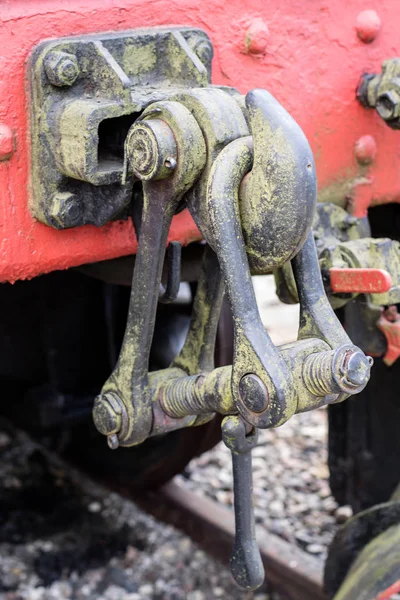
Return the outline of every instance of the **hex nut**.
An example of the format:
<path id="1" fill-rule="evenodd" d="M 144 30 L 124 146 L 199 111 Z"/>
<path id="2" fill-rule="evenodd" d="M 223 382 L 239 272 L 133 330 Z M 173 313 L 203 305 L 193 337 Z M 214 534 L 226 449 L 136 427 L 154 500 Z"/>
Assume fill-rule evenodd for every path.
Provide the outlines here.
<path id="1" fill-rule="evenodd" d="M 387 121 L 395 119 L 400 116 L 400 97 L 396 90 L 389 90 L 379 94 L 376 103 L 376 109 L 381 118 Z"/>
<path id="2" fill-rule="evenodd" d="M 206 67 L 210 65 L 214 53 L 212 44 L 210 40 L 206 37 L 202 36 L 197 36 L 190 38 L 188 42 L 191 48 L 200 60 Z"/>
<path id="3" fill-rule="evenodd" d="M 47 77 L 52 84 L 57 87 L 70 86 L 74 84 L 80 73 L 79 66 L 76 57 L 72 54 L 60 51 L 51 51 L 46 56 L 44 60 L 44 66 Z"/>
<path id="4" fill-rule="evenodd" d="M 76 226 L 81 224 L 82 214 L 82 207 L 80 202 L 76 195 L 68 192 L 62 192 L 56 194 L 53 196 L 49 212 L 50 221 L 51 220 L 55 221 L 61 228 L 67 228 Z"/>

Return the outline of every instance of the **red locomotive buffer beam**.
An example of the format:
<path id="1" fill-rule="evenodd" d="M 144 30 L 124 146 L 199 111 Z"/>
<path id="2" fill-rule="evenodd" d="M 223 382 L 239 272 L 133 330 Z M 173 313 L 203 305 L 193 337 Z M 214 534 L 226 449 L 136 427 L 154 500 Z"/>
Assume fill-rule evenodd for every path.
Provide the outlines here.
<path id="1" fill-rule="evenodd" d="M 390 275 L 385 269 L 365 268 L 329 268 L 330 280 L 330 284 L 331 288 L 334 293 L 384 293 L 390 290 L 392 286 L 392 280 Z"/>

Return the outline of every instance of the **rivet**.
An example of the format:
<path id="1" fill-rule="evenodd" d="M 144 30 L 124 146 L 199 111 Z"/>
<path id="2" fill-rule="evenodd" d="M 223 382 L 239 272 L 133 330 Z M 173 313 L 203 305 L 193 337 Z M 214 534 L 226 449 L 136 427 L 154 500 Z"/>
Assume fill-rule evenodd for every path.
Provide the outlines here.
<path id="1" fill-rule="evenodd" d="M 377 150 L 376 143 L 374 139 L 371 135 L 364 135 L 357 140 L 355 144 L 354 151 L 357 162 L 362 165 L 368 165 L 372 163 L 375 159 Z"/>
<path id="2" fill-rule="evenodd" d="M 262 19 L 258 18 L 253 20 L 250 24 L 246 32 L 244 44 L 246 53 L 251 54 L 258 55 L 265 54 L 267 48 L 269 35 L 269 30 L 267 25 Z"/>
<path id="3" fill-rule="evenodd" d="M 13 153 L 14 149 L 13 138 L 13 134 L 11 129 L 7 125 L 0 123 L 0 161 L 5 161 L 9 159 Z"/>
<path id="4" fill-rule="evenodd" d="M 358 37 L 365 43 L 369 43 L 373 41 L 379 33 L 381 25 L 381 21 L 378 15 L 375 10 L 365 10 L 360 13 L 357 18 L 356 25 L 356 29 Z"/>

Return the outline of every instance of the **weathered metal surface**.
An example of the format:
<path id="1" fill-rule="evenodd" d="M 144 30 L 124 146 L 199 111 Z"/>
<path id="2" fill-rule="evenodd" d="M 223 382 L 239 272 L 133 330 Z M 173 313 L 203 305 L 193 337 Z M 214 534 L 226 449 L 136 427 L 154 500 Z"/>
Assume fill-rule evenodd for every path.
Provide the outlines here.
<path id="1" fill-rule="evenodd" d="M 183 196 L 191 187 L 203 168 L 206 159 L 205 146 L 200 128 L 190 112 L 178 102 L 166 101 L 156 103 L 148 108 L 141 117 L 144 122 L 153 120 L 155 114 L 172 129 L 173 135 L 166 153 L 168 157 L 179 151 L 180 160 L 167 179 L 159 178 L 159 174 L 155 174 L 153 179 L 143 181 L 144 200 L 139 249 L 137 254 L 133 276 L 131 297 L 126 330 L 121 350 L 116 367 L 105 384 L 94 408 L 95 420 L 103 402 L 102 397 L 106 397 L 110 394 L 115 395 L 121 400 L 126 418 L 121 420 L 118 437 L 112 439 L 122 445 L 131 445 L 139 443 L 146 439 L 152 427 L 152 400 L 148 377 L 150 347 L 152 339 L 167 238 L 172 218 L 176 211 Z M 149 154 L 149 162 L 156 162 L 157 156 Z M 142 125 L 140 121 L 132 127 L 134 132 Z"/>
<path id="2" fill-rule="evenodd" d="M 396 524 L 384 531 L 371 541 L 359 554 L 334 599 L 335 600 L 389 600 L 395 592 L 400 591 L 399 581 L 400 573 L 400 524 Z"/>
<path id="3" fill-rule="evenodd" d="M 172 96 L 171 100 L 150 104 L 131 128 L 125 142 L 125 179 L 133 172 L 143 183 L 144 203 L 139 246 L 132 283 L 131 300 L 125 336 L 118 362 L 94 406 L 94 420 L 99 431 L 107 436 L 111 447 L 135 445 L 162 430 L 163 415 L 181 419 L 179 426 L 198 424 L 215 412 L 231 415 L 239 412 L 248 424 L 264 428 L 280 425 L 297 412 L 340 400 L 363 389 L 369 378 L 371 363 L 360 350 L 352 345 L 330 306 L 323 287 L 311 226 L 316 201 L 315 176 L 310 148 L 298 125 L 268 93 L 258 90 L 248 93 L 244 104 L 221 90 L 202 88 Z M 148 363 L 167 235 L 171 220 L 185 194 L 189 208 L 210 247 L 216 252 L 219 266 L 213 265 L 211 249 L 207 254 L 187 344 L 173 366 L 148 378 Z M 251 258 L 265 256 L 257 266 L 267 272 L 293 258 L 293 267 L 301 308 L 299 341 L 286 351 L 286 357 L 272 343 L 262 324 L 250 277 Z M 234 322 L 234 356 L 232 365 L 213 372 L 210 358 L 215 338 L 215 326 L 222 295 L 221 277 L 225 284 Z M 280 211 L 282 204 L 292 223 L 288 236 L 282 236 L 283 226 L 268 227 L 273 214 Z M 177 425 L 167 419 L 164 423 L 165 432 Z M 201 347 L 208 337 L 206 355 L 201 359 Z M 327 350 L 319 348 L 321 340 L 327 344 Z M 242 233 L 247 226 L 247 244 Z M 245 207 L 243 224 L 241 212 L 242 203 Z M 271 218 L 260 219 L 262 213 Z"/>
<path id="4" fill-rule="evenodd" d="M 136 0 L 105 1 L 99 4 L 93 0 L 78 0 L 32 3 L 16 0 L 0 4 L 2 36 L 0 103 L 0 124 L 14 135 L 12 150 L 5 153 L 8 158 L 0 163 L 0 195 L 2 206 L 0 219 L 3 235 L 0 257 L 0 280 L 16 280 L 52 270 L 128 254 L 136 251 L 136 242 L 130 221 L 114 223 L 98 230 L 88 226 L 76 231 L 57 232 L 47 229 L 33 219 L 28 212 L 29 169 L 28 112 L 25 79 L 27 59 L 35 46 L 44 40 L 101 31 L 121 31 L 139 27 L 167 26 L 178 21 L 190 27 L 200 27 L 208 32 L 214 44 L 213 83 L 236 86 L 242 92 L 257 86 L 267 88 L 298 121 L 310 141 L 316 160 L 321 197 L 344 205 L 358 200 L 360 190 L 364 190 L 363 202 L 372 204 L 400 200 L 399 153 L 396 132 L 391 132 L 374 111 L 367 111 L 355 99 L 355 89 L 362 72 L 378 72 L 384 58 L 392 56 L 398 37 L 395 0 L 383 3 L 373 0 L 366 7 L 376 12 L 380 26 L 368 44 L 365 32 L 370 30 L 357 17 L 366 10 L 365 1 L 356 0 L 350 5 L 342 0 L 305 5 L 301 0 L 279 2 L 252 0 L 246 3 L 235 0 L 222 6 L 219 0 L 209 2 L 189 0 L 178 5 L 161 0 L 149 3 Z M 186 243 L 200 236 L 187 212 L 174 218 L 170 238 Z M 354 145 L 365 135 L 373 136 L 376 146 L 376 156 L 368 166 L 358 164 Z"/>
<path id="5" fill-rule="evenodd" d="M 325 568 L 325 587 L 329 597 L 334 597 L 334 600 L 370 600 L 376 598 L 380 592 L 386 590 L 400 578 L 400 503 L 394 498 L 389 502 L 375 506 L 356 515 L 339 529 L 330 548 Z"/>
<path id="6" fill-rule="evenodd" d="M 30 103 L 32 176 L 30 209 L 34 217 L 46 224 L 59 229 L 81 226 L 89 223 L 100 227 L 116 217 L 124 218 L 124 210 L 131 201 L 133 181 L 149 178 L 155 173 L 145 173 L 148 159 L 155 169 L 161 169 L 158 178 L 167 177 L 173 168 L 174 157 L 165 165 L 173 140 L 173 133 L 161 119 L 139 121 L 133 132 L 129 129 L 145 107 L 159 99 L 164 99 L 183 87 L 200 87 L 208 85 L 210 73 L 210 57 L 203 63 L 192 49 L 195 42 L 201 40 L 213 50 L 206 34 L 198 30 L 173 28 L 169 29 L 131 31 L 127 33 L 80 37 L 41 43 L 34 51 L 30 61 Z M 140 139 L 140 155 L 130 156 L 130 135 Z M 123 171 L 126 155 L 133 172 L 128 175 Z M 156 139 L 160 141 L 160 147 L 156 148 Z"/>
<path id="7" fill-rule="evenodd" d="M 357 95 L 361 103 L 366 107 L 375 108 L 380 117 L 393 129 L 400 129 L 400 58 L 389 58 L 383 62 L 381 74 L 363 74 L 362 78 L 357 91 Z"/>
<path id="8" fill-rule="evenodd" d="M 252 458 L 251 451 L 257 445 L 258 433 L 254 427 L 248 434 L 246 424 L 240 416 L 226 416 L 222 422 L 222 438 L 226 446 L 231 450 L 233 470 L 235 520 L 235 539 L 230 564 L 233 577 L 241 588 L 249 590 L 257 589 L 263 583 L 265 575 L 261 558 L 255 535 L 255 526 L 253 500 Z"/>

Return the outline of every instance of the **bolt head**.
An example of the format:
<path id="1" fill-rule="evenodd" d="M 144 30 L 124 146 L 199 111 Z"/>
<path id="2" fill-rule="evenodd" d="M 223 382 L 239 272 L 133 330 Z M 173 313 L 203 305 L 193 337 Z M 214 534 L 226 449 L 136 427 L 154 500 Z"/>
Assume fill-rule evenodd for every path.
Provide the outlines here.
<path id="1" fill-rule="evenodd" d="M 242 401 L 249 410 L 256 413 L 260 413 L 266 410 L 269 405 L 269 396 L 268 391 L 265 385 L 257 375 L 250 373 L 242 377 L 239 383 L 239 394 Z"/>
<path id="2" fill-rule="evenodd" d="M 197 34 L 189 37 L 188 41 L 189 45 L 193 51 L 203 64 L 207 67 L 209 67 L 213 56 L 213 47 L 211 42 L 207 36 Z"/>
<path id="3" fill-rule="evenodd" d="M 388 121 L 398 118 L 400 115 L 400 97 L 398 93 L 394 90 L 389 90 L 382 93 L 378 96 L 376 103 L 376 109 L 381 118 Z"/>
<path id="4" fill-rule="evenodd" d="M 346 361 L 346 365 L 344 368 L 345 378 L 350 385 L 357 387 L 365 385 L 368 381 L 370 377 L 370 372 L 373 361 L 372 357 L 367 357 L 362 351 L 357 351 L 352 353 Z"/>
<path id="5" fill-rule="evenodd" d="M 211 42 L 207 39 L 203 39 L 194 45 L 194 51 L 195 53 L 203 64 L 207 66 L 211 61 L 213 57 L 213 48 Z"/>
<path id="6" fill-rule="evenodd" d="M 61 192 L 63 193 L 58 193 L 53 196 L 49 212 L 49 216 L 51 220 L 55 221 L 60 228 L 67 228 L 76 226 L 80 224 L 83 214 L 81 202 L 77 196 L 68 192 Z"/>
<path id="7" fill-rule="evenodd" d="M 77 79 L 80 73 L 79 66 L 76 57 L 72 54 L 59 51 L 51 51 L 46 56 L 44 62 L 44 66 L 46 74 L 50 82 L 55 86 L 60 87 L 73 85 Z"/>
<path id="8" fill-rule="evenodd" d="M 99 432 L 105 435 L 110 436 L 117 433 L 121 427 L 121 416 L 116 413 L 114 409 L 108 401 L 107 395 L 99 395 L 95 400 L 92 414 L 94 423 Z"/>

